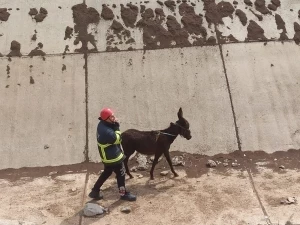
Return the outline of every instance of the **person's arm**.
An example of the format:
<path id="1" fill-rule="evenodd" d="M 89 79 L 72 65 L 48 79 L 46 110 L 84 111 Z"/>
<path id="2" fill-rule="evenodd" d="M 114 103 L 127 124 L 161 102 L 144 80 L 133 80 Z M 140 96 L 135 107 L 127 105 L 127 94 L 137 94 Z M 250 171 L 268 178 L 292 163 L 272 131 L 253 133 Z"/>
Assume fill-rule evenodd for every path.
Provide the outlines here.
<path id="1" fill-rule="evenodd" d="M 121 142 L 121 132 L 119 131 L 113 131 L 112 129 L 108 129 L 110 130 L 107 130 L 106 135 L 107 143 L 112 144 L 120 144 Z"/>

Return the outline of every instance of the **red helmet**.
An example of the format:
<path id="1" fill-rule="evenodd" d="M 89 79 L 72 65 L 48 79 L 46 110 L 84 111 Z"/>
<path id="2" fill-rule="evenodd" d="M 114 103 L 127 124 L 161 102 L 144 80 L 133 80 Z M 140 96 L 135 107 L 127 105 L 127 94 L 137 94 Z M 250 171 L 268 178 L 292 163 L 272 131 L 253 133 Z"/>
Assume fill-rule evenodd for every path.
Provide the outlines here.
<path id="1" fill-rule="evenodd" d="M 101 110 L 100 115 L 100 116 L 102 120 L 106 120 L 111 116 L 114 114 L 112 110 L 109 108 L 105 108 Z"/>

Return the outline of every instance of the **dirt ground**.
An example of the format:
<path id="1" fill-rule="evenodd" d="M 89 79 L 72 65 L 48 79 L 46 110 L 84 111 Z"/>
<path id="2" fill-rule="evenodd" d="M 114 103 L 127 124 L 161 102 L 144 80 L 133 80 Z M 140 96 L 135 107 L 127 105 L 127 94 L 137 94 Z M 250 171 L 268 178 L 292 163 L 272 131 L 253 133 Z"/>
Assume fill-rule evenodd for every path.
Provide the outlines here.
<path id="1" fill-rule="evenodd" d="M 212 156 L 195 155 L 178 152 L 171 152 L 171 156 L 182 156 L 185 165 L 174 167 L 180 176 L 175 178 L 170 172 L 167 176 L 161 176 L 159 172 L 169 170 L 169 167 L 164 157 L 156 167 L 154 180 L 149 180 L 149 170 L 133 172 L 134 179 L 127 179 L 126 184 L 128 189 L 138 196 L 137 202 L 129 202 L 119 201 L 116 181 L 113 175 L 103 186 L 104 199 L 96 202 L 86 196 L 96 180 L 101 169 L 103 168 L 101 164 L 91 163 L 83 163 L 74 165 L 55 167 L 9 169 L 0 171 L 1 204 L 0 211 L 0 224 L 11 225 L 59 224 L 63 225 L 80 224 L 84 225 L 91 224 L 143 224 L 147 225 L 154 224 L 172 225 L 193 224 L 300 224 L 300 208 L 297 203 L 281 204 L 281 201 L 289 197 L 300 199 L 300 183 L 299 168 L 300 150 L 290 150 L 286 152 L 276 152 L 272 154 L 261 152 L 237 152 Z M 83 216 L 82 210 L 87 202 L 94 202 L 108 209 L 107 213 L 99 216 L 90 218 Z M 208 168 L 206 164 L 209 158 L 213 160 L 218 164 L 213 168 Z M 123 213 L 121 208 L 129 205 L 131 212 L 127 214 Z M 136 165 L 136 161 L 134 157 L 130 162 L 130 168 Z"/>

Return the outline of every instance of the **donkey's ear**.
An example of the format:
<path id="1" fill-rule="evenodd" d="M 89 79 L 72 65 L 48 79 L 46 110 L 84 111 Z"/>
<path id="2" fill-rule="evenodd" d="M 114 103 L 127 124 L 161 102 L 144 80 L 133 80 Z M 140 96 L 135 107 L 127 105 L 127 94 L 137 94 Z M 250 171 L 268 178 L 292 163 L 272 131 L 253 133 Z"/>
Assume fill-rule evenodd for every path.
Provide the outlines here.
<path id="1" fill-rule="evenodd" d="M 183 117 L 183 114 L 181 106 L 177 114 L 179 119 Z"/>

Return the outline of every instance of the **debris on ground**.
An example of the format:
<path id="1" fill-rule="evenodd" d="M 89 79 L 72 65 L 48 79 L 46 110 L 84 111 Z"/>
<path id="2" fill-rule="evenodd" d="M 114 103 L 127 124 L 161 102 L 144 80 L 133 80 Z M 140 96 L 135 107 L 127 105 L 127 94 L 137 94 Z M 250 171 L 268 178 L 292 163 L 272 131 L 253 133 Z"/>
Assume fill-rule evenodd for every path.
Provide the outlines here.
<path id="1" fill-rule="evenodd" d="M 87 203 L 84 208 L 83 213 L 84 215 L 88 217 L 92 217 L 94 216 L 103 214 L 103 213 L 107 211 L 101 206 L 97 204 L 93 203 Z"/>
<path id="2" fill-rule="evenodd" d="M 284 205 L 291 204 L 296 204 L 297 203 L 297 199 L 294 197 L 289 197 L 283 200 L 281 200 L 281 204 L 286 204 Z"/>
<path id="3" fill-rule="evenodd" d="M 58 173 L 57 171 L 52 171 L 54 172 L 50 172 L 49 175 L 50 176 L 51 176 Z"/>
<path id="4" fill-rule="evenodd" d="M 148 169 L 147 162 L 147 157 L 145 155 L 139 154 L 138 153 L 136 160 L 138 164 L 137 169 L 137 170 L 144 171 Z"/>
<path id="5" fill-rule="evenodd" d="M 73 192 L 77 191 L 77 188 L 72 188 L 71 191 Z"/>
<path id="6" fill-rule="evenodd" d="M 169 174 L 169 171 L 163 171 L 159 174 L 162 176 L 165 176 Z"/>
<path id="7" fill-rule="evenodd" d="M 154 156 L 151 156 L 148 161 L 149 165 L 150 164 L 154 161 Z M 162 159 L 162 158 L 161 156 L 158 160 L 159 163 Z"/>
<path id="8" fill-rule="evenodd" d="M 185 164 L 185 162 L 183 160 L 183 156 L 176 156 L 172 158 L 172 165 L 177 166 L 184 166 Z"/>
<path id="9" fill-rule="evenodd" d="M 239 164 L 235 162 L 234 161 L 231 165 L 233 166 L 231 167 L 237 167 Z"/>
<path id="10" fill-rule="evenodd" d="M 280 165 L 279 167 L 280 169 L 284 169 L 286 168 L 282 165 Z"/>
<path id="11" fill-rule="evenodd" d="M 38 223 L 28 222 L 28 221 L 12 220 L 0 219 L 0 225 L 38 225 Z M 43 224 L 46 222 L 42 223 Z"/>
<path id="12" fill-rule="evenodd" d="M 224 162 L 223 165 L 225 167 L 226 167 L 230 164 Z"/>
<path id="13" fill-rule="evenodd" d="M 130 206 L 126 206 L 121 208 L 121 212 L 126 213 L 130 213 L 131 211 L 131 207 Z"/>
<path id="14" fill-rule="evenodd" d="M 130 170 L 132 172 L 136 172 L 137 170 L 137 166 L 133 166 Z"/>
<path id="15" fill-rule="evenodd" d="M 212 160 L 208 160 L 208 163 L 207 161 L 206 166 L 211 167 L 216 167 L 217 166 L 216 162 Z"/>
<path id="16" fill-rule="evenodd" d="M 139 179 L 144 177 L 143 176 L 142 174 L 141 174 L 140 174 L 137 176 Z"/>

